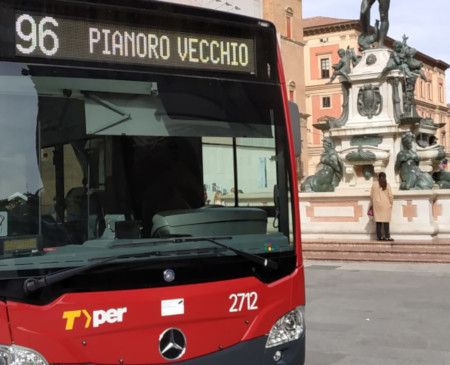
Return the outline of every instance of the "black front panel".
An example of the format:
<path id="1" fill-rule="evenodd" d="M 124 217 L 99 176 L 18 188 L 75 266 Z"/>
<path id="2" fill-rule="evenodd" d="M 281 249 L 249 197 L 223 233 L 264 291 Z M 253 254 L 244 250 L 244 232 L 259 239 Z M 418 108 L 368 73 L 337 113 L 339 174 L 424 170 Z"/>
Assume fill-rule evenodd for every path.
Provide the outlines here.
<path id="1" fill-rule="evenodd" d="M 236 365 L 301 365 L 305 364 L 305 336 L 302 336 L 299 340 L 291 342 L 285 345 L 267 349 L 265 347 L 267 337 L 263 337 L 253 340 L 241 343 L 226 350 L 200 358 L 178 363 L 185 365 L 227 365 L 231 364 Z M 281 359 L 275 362 L 274 356 L 277 351 L 281 351 Z"/>
<path id="2" fill-rule="evenodd" d="M 279 265 L 279 269 L 273 270 L 265 268 L 238 257 L 216 257 L 206 256 L 194 259 L 158 260 L 112 265 L 93 270 L 52 285 L 39 292 L 29 295 L 23 291 L 25 276 L 36 277 L 40 275 L 58 271 L 59 270 L 36 270 L 22 271 L 23 277 L 15 278 L 15 273 L 1 272 L 2 278 L 7 279 L 10 274 L 14 277 L 10 280 L 0 280 L 0 297 L 15 301 L 38 305 L 47 305 L 62 295 L 68 293 L 82 293 L 150 288 L 160 288 L 222 281 L 250 277 L 254 277 L 267 284 L 272 283 L 292 273 L 295 268 L 295 256 L 288 253 L 283 254 L 266 254 L 262 256 L 276 261 Z M 164 281 L 164 272 L 167 268 L 175 271 L 176 278 L 173 282 Z"/>
<path id="3" fill-rule="evenodd" d="M 90 62 L 108 62 L 125 65 L 135 65 L 158 66 L 179 69 L 216 70 L 222 72 L 231 72 L 256 74 L 254 40 L 250 38 L 233 38 L 221 35 L 210 35 L 205 33 L 193 33 L 146 27 L 135 27 L 130 24 L 121 25 L 80 19 L 73 19 L 42 13 L 38 14 L 25 11 L 17 11 L 15 19 L 16 29 L 15 50 L 17 56 L 43 58 L 49 60 L 74 60 Z"/>

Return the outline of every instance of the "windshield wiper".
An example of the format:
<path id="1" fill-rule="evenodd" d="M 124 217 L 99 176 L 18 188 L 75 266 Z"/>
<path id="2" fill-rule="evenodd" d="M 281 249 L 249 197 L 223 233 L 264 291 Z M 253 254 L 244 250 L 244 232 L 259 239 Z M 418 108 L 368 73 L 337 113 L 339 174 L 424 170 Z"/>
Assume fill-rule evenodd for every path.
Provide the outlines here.
<path id="1" fill-rule="evenodd" d="M 245 258 L 252 262 L 256 263 L 274 270 L 278 270 L 278 263 L 268 258 L 265 258 L 261 256 L 255 254 L 251 254 L 244 251 L 239 250 L 219 242 L 214 239 L 210 238 L 205 238 L 201 240 L 204 241 L 210 242 L 218 246 L 233 252 L 237 255 Z"/>
<path id="2" fill-rule="evenodd" d="M 23 286 L 25 294 L 31 294 L 41 289 L 77 275 L 90 270 L 101 267 L 117 260 L 131 258 L 139 258 L 157 256 L 161 256 L 161 251 L 153 251 L 144 253 L 128 254 L 119 255 L 103 258 L 98 258 L 94 260 L 100 260 L 79 267 L 66 269 L 53 273 L 38 277 L 34 277 L 26 279 Z"/>
<path id="3" fill-rule="evenodd" d="M 262 266 L 275 270 L 278 269 L 278 263 L 270 259 L 254 254 L 248 253 L 244 251 L 237 249 L 217 241 L 219 240 L 230 239 L 233 237 L 179 237 L 181 238 L 168 239 L 161 242 L 174 243 L 197 242 L 209 242 L 214 244 L 220 247 L 233 252 L 237 255 L 245 258 L 250 261 L 261 265 Z"/>

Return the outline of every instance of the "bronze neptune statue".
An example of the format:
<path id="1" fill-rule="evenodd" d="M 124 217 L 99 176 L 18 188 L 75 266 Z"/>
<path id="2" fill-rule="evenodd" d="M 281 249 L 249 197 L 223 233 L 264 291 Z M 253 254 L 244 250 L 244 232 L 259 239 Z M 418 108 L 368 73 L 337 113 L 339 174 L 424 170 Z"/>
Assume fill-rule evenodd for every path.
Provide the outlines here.
<path id="1" fill-rule="evenodd" d="M 362 30 L 362 34 L 360 38 L 360 44 L 363 49 L 367 48 L 367 45 L 363 46 L 365 39 L 371 38 L 369 33 L 370 27 L 370 15 L 371 9 L 375 2 L 378 1 L 379 5 L 380 19 L 380 28 L 375 30 L 378 32 L 378 41 L 379 47 L 384 47 L 384 43 L 389 29 L 389 14 L 390 0 L 366 0 L 362 0 L 361 9 L 360 19 Z"/>

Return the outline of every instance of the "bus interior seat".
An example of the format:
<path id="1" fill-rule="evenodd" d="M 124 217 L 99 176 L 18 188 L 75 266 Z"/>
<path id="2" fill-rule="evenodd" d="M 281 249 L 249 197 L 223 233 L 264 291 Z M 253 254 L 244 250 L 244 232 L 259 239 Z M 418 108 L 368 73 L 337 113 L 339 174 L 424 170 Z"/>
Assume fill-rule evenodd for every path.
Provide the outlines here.
<path id="1" fill-rule="evenodd" d="M 167 181 L 161 181 L 160 183 L 152 184 L 147 190 L 143 201 L 142 212 L 144 237 L 151 237 L 153 218 L 156 214 L 163 211 L 172 210 L 189 209 L 190 207 L 188 202 L 183 197 L 178 189 Z"/>
<path id="2" fill-rule="evenodd" d="M 261 234 L 267 234 L 267 226 L 268 216 L 265 210 L 257 208 L 247 208 L 225 207 L 220 208 L 212 207 L 205 207 L 198 209 L 194 209 L 176 210 L 160 212 L 153 217 L 152 237 L 189 236 L 205 236 L 228 235 Z"/>

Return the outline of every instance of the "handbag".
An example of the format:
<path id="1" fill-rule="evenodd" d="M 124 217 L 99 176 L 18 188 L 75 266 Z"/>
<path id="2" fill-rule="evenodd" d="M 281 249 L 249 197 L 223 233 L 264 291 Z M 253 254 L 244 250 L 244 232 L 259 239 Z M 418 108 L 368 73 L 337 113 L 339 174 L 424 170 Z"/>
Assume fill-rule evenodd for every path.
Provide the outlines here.
<path id="1" fill-rule="evenodd" d="M 374 215 L 373 207 L 371 206 L 370 206 L 367 212 L 367 214 L 369 217 L 373 217 Z"/>

